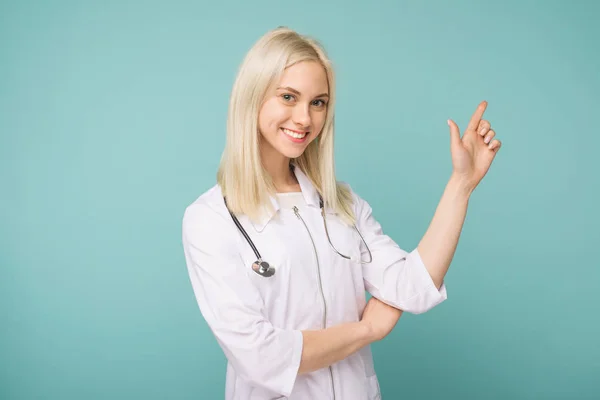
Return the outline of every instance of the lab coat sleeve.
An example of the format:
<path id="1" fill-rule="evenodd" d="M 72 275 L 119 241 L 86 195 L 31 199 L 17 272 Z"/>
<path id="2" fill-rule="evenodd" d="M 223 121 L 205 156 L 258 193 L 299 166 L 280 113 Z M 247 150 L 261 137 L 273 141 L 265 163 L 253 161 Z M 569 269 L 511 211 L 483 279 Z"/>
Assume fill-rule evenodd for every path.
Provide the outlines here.
<path id="1" fill-rule="evenodd" d="M 251 384 L 274 392 L 274 396 L 289 396 L 295 383 L 300 364 L 303 344 L 303 336 L 300 330 L 286 330 L 275 327 L 265 318 L 262 297 L 247 275 L 236 245 L 239 237 L 235 226 L 207 205 L 194 203 L 185 210 L 182 225 L 182 239 L 187 268 L 197 302 L 201 312 L 230 363 L 239 376 Z"/>
<path id="2" fill-rule="evenodd" d="M 353 193 L 357 222 L 357 226 L 369 247 L 373 258 L 372 263 L 363 264 L 363 277 L 366 290 L 373 296 L 388 304 L 413 314 L 425 313 L 448 298 L 444 282 L 438 291 L 422 260 L 417 248 L 409 252 L 402 249 L 387 235 L 383 231 L 381 225 L 374 217 L 370 205 L 355 193 Z M 368 253 L 362 244 L 362 259 L 368 259 Z"/>

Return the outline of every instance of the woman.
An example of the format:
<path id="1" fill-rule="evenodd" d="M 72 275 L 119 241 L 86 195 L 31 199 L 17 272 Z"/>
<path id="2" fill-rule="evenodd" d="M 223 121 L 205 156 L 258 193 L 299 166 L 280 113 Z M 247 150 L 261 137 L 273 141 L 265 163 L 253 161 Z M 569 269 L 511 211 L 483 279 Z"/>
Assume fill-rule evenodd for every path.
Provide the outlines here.
<path id="1" fill-rule="evenodd" d="M 462 138 L 456 124 L 449 120 L 453 171 L 431 224 L 417 248 L 408 253 L 382 232 L 380 224 L 373 218 L 370 206 L 346 184 L 335 181 L 333 156 L 335 83 L 331 62 L 319 44 L 288 29 L 279 27 L 263 36 L 248 53 L 240 69 L 232 91 L 227 128 L 227 141 L 217 178 L 218 183 L 187 207 L 183 218 L 183 242 L 188 270 L 199 308 L 227 358 L 226 399 L 379 399 L 380 393 L 369 344 L 388 335 L 404 311 L 423 314 L 447 298 L 443 281 L 456 247 L 470 195 L 488 169 L 500 144 L 488 122 L 481 119 L 487 103 L 480 104 Z M 373 295 L 367 304 L 365 290 Z"/>

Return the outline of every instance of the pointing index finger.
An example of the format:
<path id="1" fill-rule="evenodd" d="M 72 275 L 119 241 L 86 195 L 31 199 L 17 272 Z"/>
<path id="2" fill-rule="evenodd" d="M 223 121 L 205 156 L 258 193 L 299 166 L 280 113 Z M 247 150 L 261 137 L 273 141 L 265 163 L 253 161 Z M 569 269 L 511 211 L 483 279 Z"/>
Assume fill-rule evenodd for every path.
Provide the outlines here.
<path id="1" fill-rule="evenodd" d="M 477 108 L 472 117 L 468 125 L 467 129 L 475 131 L 476 130 L 487 107 L 487 101 L 482 101 Z"/>

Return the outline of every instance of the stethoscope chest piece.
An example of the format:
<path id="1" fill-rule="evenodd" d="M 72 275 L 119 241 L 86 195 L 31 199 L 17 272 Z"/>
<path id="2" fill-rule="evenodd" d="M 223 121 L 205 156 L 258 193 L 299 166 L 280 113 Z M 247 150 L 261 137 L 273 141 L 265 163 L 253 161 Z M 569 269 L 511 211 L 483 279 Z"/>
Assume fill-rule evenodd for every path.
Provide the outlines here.
<path id="1" fill-rule="evenodd" d="M 274 267 L 270 266 L 268 262 L 260 260 L 256 260 L 252 265 L 252 267 L 253 271 L 260 275 L 264 277 L 269 277 L 274 275 L 275 273 L 275 269 Z"/>

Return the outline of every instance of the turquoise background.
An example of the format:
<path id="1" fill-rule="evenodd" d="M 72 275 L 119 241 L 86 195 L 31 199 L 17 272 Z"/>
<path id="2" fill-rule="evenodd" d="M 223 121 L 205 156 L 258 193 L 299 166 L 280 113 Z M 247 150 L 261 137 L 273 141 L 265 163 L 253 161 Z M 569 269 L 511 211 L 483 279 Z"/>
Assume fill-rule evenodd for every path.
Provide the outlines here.
<path id="1" fill-rule="evenodd" d="M 51 1 L 0 2 L 0 269 L 0 399 L 221 399 L 224 392 L 225 358 L 198 311 L 186 270 L 181 243 L 181 221 L 185 207 L 212 185 L 223 145 L 228 98 L 237 69 L 246 51 L 265 32 L 282 24 L 320 39 L 336 64 L 338 80 L 336 159 L 338 175 L 370 202 L 387 232 L 405 249 L 413 249 L 427 228 L 451 170 L 447 118 L 454 118 L 463 130 L 479 101 L 489 100 L 486 116 L 504 144 L 485 179 L 472 196 L 461 240 L 447 279 L 449 300 L 424 315 L 405 315 L 392 333 L 373 348 L 384 399 L 597 399 L 600 370 L 599 165 L 600 53 L 599 2 L 536 1 L 503 2 L 333 2 Z"/>

